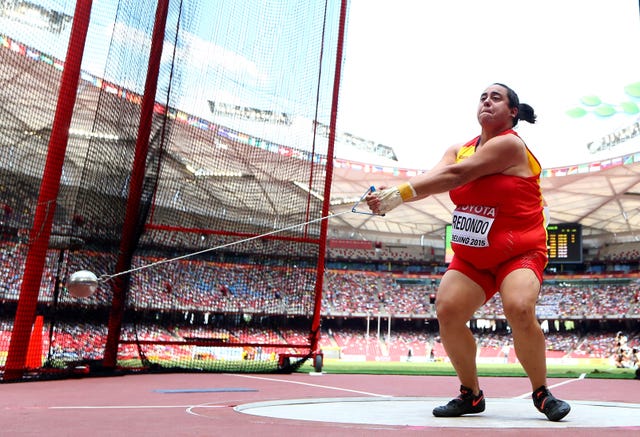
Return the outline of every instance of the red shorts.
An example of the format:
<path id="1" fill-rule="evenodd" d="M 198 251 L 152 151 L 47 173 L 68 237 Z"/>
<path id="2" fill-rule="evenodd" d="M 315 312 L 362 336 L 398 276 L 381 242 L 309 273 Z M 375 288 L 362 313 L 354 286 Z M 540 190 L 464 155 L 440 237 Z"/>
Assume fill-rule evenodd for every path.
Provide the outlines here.
<path id="1" fill-rule="evenodd" d="M 503 281 L 508 274 L 515 270 L 525 268 L 532 270 L 542 285 L 543 273 L 548 261 L 546 251 L 535 250 L 527 252 L 504 262 L 491 268 L 483 270 L 477 269 L 473 264 L 454 255 L 448 269 L 459 271 L 474 281 L 484 290 L 487 301 L 497 293 Z"/>

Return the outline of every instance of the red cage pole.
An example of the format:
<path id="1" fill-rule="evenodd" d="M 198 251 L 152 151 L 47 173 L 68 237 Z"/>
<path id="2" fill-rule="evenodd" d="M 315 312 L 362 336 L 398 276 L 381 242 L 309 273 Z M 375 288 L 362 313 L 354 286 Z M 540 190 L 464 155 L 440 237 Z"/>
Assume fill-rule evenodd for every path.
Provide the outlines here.
<path id="1" fill-rule="evenodd" d="M 324 191 L 324 198 L 322 210 L 322 217 L 329 216 L 330 201 L 333 172 L 333 164 L 338 102 L 342 62 L 347 9 L 348 0 L 342 0 L 340 14 L 334 78 L 328 143 L 327 156 L 326 173 Z M 319 254 L 316 272 L 315 293 L 315 300 L 313 317 L 311 329 L 310 348 L 313 353 L 318 352 L 318 345 L 320 337 L 320 318 L 323 287 L 324 268 L 325 264 L 326 241 L 328 228 L 328 220 L 321 221 L 320 236 Z"/>
<path id="2" fill-rule="evenodd" d="M 31 331 L 36 317 L 37 303 L 43 274 L 59 189 L 73 111 L 75 104 L 85 43 L 91 15 L 92 0 L 77 0 L 67 53 L 49 142 L 47 156 L 33 223 L 29 237 L 29 245 L 17 309 L 3 379 L 8 381 L 21 379 L 24 373 Z"/>
<path id="3" fill-rule="evenodd" d="M 169 0 L 160 0 L 157 7 L 151 45 L 144 93 L 141 104 L 141 113 L 137 136 L 134 160 L 131 174 L 129 192 L 118 259 L 116 265 L 116 272 L 122 272 L 131 268 L 131 261 L 135 247 L 141 200 L 152 122 L 159 71 L 168 13 Z M 113 297 L 108 326 L 108 330 L 103 361 L 103 368 L 112 369 L 116 367 L 118 347 L 125 302 L 125 291 L 127 287 L 128 275 L 117 276 L 113 281 Z"/>

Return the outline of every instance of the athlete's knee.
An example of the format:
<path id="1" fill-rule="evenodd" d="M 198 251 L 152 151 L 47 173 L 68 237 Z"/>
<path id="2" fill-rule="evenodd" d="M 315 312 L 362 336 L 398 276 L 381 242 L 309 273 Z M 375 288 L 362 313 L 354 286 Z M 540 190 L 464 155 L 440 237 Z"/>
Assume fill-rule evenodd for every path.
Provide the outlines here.
<path id="1" fill-rule="evenodd" d="M 449 300 L 441 298 L 440 299 L 436 298 L 435 308 L 436 310 L 436 314 L 440 324 L 445 324 L 450 322 L 454 320 L 456 316 L 456 313 L 455 309 L 456 307 L 455 303 Z"/>
<path id="2" fill-rule="evenodd" d="M 471 317 L 477 308 L 475 305 L 470 305 L 466 299 L 457 299 L 450 296 L 436 296 L 436 314 L 440 324 L 465 324 Z"/>
<path id="3" fill-rule="evenodd" d="M 535 323 L 537 324 L 537 319 L 535 313 L 535 305 L 524 301 L 517 301 L 513 302 L 503 302 L 503 308 L 505 316 L 512 327 L 525 326 Z"/>

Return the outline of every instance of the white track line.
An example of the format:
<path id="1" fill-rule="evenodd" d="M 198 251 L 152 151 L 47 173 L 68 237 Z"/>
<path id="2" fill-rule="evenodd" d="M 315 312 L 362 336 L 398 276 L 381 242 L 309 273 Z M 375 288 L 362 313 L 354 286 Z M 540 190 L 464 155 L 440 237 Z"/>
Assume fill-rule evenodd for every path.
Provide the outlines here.
<path id="1" fill-rule="evenodd" d="M 565 381 L 549 386 L 548 389 L 552 389 L 557 387 L 571 383 L 573 383 L 584 379 L 586 375 L 586 373 L 582 373 L 578 378 L 565 380 Z M 523 399 L 527 398 L 531 396 L 530 392 L 514 397 L 514 399 Z"/>
<path id="2" fill-rule="evenodd" d="M 178 408 L 182 409 L 187 408 L 193 408 L 195 405 L 156 405 L 144 406 L 118 405 L 116 406 L 52 406 L 47 409 L 61 409 L 65 410 L 74 409 L 159 409 Z M 233 405 L 208 405 L 204 404 L 202 405 L 198 405 L 199 408 L 228 408 Z"/>
<path id="3" fill-rule="evenodd" d="M 302 385 L 312 387 L 321 388 L 339 391 L 361 394 L 370 396 L 381 397 L 393 397 L 392 395 L 388 395 L 375 393 L 367 392 L 356 390 L 347 389 L 339 387 L 329 386 L 308 383 L 296 381 L 291 381 L 274 378 L 271 378 L 254 376 L 238 374 L 229 374 L 229 375 L 246 378 L 253 379 L 257 379 L 267 381 L 294 384 Z"/>
<path id="4" fill-rule="evenodd" d="M 198 405 L 161 405 L 139 406 L 130 405 L 114 406 L 52 406 L 47 408 L 52 410 L 89 409 L 159 409 L 178 408 L 185 409 L 188 413 L 198 415 L 192 411 L 195 408 L 228 408 L 234 405 L 214 405 L 200 404 Z M 349 389 L 339 387 L 314 384 L 297 381 L 291 381 L 275 378 L 262 377 L 242 374 L 227 374 L 231 376 L 274 382 L 300 385 L 359 394 L 377 397 L 390 398 L 394 395 L 389 395 Z M 567 384 L 579 381 L 585 378 L 586 374 L 582 373 L 577 379 L 570 379 L 547 387 L 551 389 Z M 522 399 L 527 398 L 531 395 L 530 391 L 521 395 L 514 397 L 514 399 Z"/>

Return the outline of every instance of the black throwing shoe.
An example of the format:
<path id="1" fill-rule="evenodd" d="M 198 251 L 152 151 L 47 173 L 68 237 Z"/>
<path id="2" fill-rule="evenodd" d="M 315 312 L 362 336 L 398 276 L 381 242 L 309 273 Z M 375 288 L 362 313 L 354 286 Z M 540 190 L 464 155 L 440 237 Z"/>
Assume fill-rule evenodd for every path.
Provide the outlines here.
<path id="1" fill-rule="evenodd" d="M 536 408 L 541 412 L 547 416 L 548 420 L 553 421 L 559 421 L 565 417 L 570 412 L 571 408 L 567 402 L 560 400 L 554 397 L 544 385 L 540 387 L 532 393 L 533 402 Z"/>
<path id="2" fill-rule="evenodd" d="M 483 412 L 485 409 L 485 403 L 484 396 L 482 391 L 476 396 L 472 394 L 472 389 L 461 385 L 460 390 L 460 395 L 456 398 L 451 400 L 445 405 L 434 408 L 433 415 L 437 417 L 455 417 L 467 414 L 474 414 Z"/>

